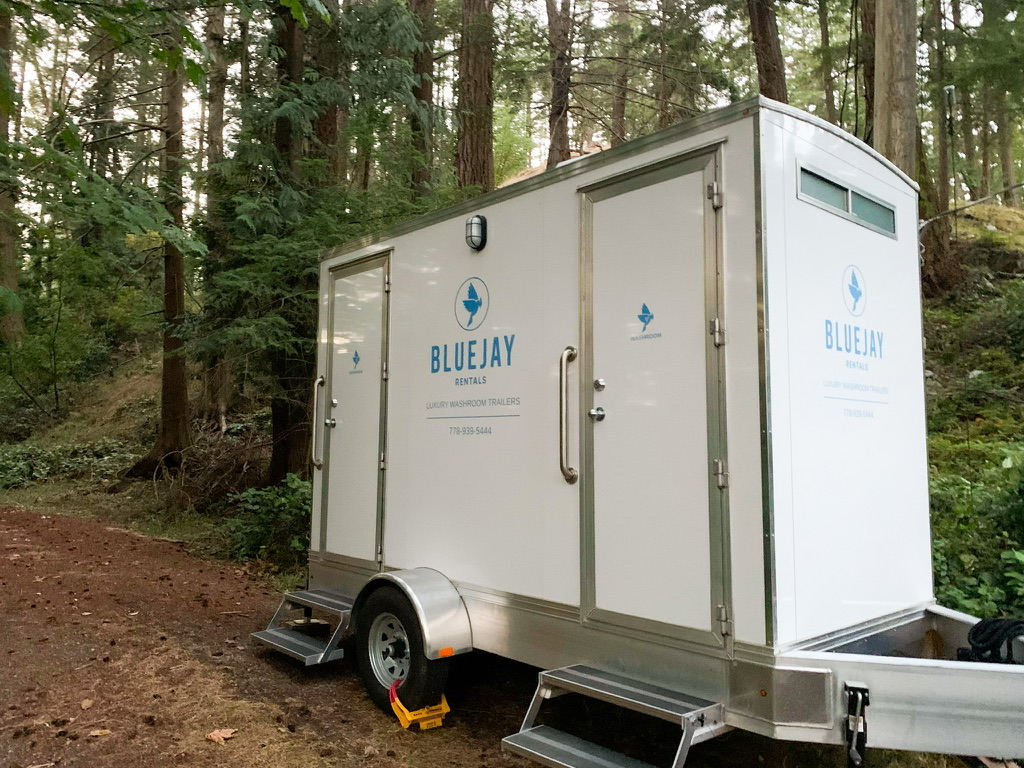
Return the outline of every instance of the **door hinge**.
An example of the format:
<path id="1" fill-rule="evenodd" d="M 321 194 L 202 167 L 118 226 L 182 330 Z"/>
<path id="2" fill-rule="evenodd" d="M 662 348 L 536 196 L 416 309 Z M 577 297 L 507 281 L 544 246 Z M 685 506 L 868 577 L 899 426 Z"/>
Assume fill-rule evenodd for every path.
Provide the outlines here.
<path id="1" fill-rule="evenodd" d="M 376 552 L 376 562 L 381 563 L 383 562 L 383 549 L 382 545 L 379 545 Z"/>
<path id="2" fill-rule="evenodd" d="M 728 482 L 729 476 L 725 461 L 721 459 L 715 459 L 713 463 L 713 472 L 716 480 L 716 484 L 719 489 L 724 489 L 728 487 Z"/>
<path id="3" fill-rule="evenodd" d="M 716 317 L 709 322 L 710 334 L 713 338 L 714 345 L 717 347 L 721 347 L 725 345 L 725 330 L 720 318 Z"/>
<path id="4" fill-rule="evenodd" d="M 734 658 L 735 652 L 734 625 L 729 613 L 729 609 L 726 605 L 720 604 L 717 607 L 717 617 L 720 634 L 723 638 L 727 657 Z"/>
<path id="5" fill-rule="evenodd" d="M 707 185 L 707 197 L 710 201 L 714 210 L 720 210 L 723 206 L 723 196 L 720 187 L 719 182 L 715 181 Z"/>
<path id="6" fill-rule="evenodd" d="M 382 452 L 379 457 L 379 470 L 386 470 L 386 455 Z"/>
<path id="7" fill-rule="evenodd" d="M 385 275 L 384 280 L 384 294 L 390 293 L 391 289 L 391 283 L 389 275 Z"/>
<path id="8" fill-rule="evenodd" d="M 388 365 L 386 361 L 382 365 L 382 381 L 388 381 L 389 376 Z"/>

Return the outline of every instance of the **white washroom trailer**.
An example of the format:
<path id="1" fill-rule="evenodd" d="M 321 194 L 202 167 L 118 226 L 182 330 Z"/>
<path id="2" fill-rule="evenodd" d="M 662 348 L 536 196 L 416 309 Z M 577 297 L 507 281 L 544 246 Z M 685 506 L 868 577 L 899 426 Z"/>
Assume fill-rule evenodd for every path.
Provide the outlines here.
<path id="1" fill-rule="evenodd" d="M 339 657 L 339 639 L 354 629 L 360 670 L 373 699 L 383 706 L 392 682 L 409 709 L 437 703 L 451 657 L 479 648 L 545 669 L 522 730 L 505 740 L 505 748 L 549 765 L 640 765 L 534 721 L 544 699 L 566 692 L 582 693 L 680 723 L 679 767 L 690 745 L 735 727 L 786 740 L 847 745 L 856 765 L 871 721 L 872 746 L 968 754 L 1024 755 L 1024 667 L 954 661 L 974 619 L 936 606 L 932 590 L 915 183 L 876 152 L 823 120 L 765 99 L 753 98 L 325 254 L 321 272 L 309 590 L 287 594 L 271 625 L 256 638 L 312 665 Z M 303 623 L 319 615 L 331 621 L 329 638 L 310 635 Z"/>

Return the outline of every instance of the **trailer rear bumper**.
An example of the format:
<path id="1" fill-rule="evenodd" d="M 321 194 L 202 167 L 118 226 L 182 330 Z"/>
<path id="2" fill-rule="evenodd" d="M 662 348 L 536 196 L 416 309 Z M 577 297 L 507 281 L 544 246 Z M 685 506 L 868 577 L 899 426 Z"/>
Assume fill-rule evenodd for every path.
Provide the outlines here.
<path id="1" fill-rule="evenodd" d="M 1024 756 L 1024 666 L 955 661 L 957 648 L 967 646 L 967 632 L 977 618 L 932 605 L 863 628 L 816 640 L 776 655 L 770 664 L 737 661 L 731 674 L 726 723 L 780 739 L 843 744 L 848 736 L 846 684 L 854 681 L 865 684 L 870 692 L 870 704 L 866 710 L 868 746 L 919 751 L 1015 758 Z M 1024 659 L 1024 649 L 1019 638 L 1015 644 L 1015 658 Z"/>

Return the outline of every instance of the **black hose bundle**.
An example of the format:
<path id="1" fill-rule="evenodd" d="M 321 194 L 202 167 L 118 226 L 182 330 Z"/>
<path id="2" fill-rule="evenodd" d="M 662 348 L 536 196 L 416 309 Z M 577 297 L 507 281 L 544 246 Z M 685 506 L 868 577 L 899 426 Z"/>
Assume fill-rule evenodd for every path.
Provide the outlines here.
<path id="1" fill-rule="evenodd" d="M 1024 633 L 1024 619 L 991 618 L 981 620 L 968 631 L 969 648 L 958 648 L 957 660 L 1015 664 L 1013 653 L 1013 641 Z M 1005 644 L 1006 656 L 1002 656 L 1002 648 Z"/>

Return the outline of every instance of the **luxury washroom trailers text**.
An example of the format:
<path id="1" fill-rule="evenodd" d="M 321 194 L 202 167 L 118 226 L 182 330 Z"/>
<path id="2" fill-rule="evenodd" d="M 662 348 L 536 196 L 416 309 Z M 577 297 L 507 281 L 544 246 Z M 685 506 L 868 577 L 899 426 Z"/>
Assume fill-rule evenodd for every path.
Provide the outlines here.
<path id="1" fill-rule="evenodd" d="M 533 722 L 544 698 L 572 689 L 681 722 L 684 746 L 736 726 L 778 738 L 862 746 L 867 711 L 873 745 L 976 754 L 1024 754 L 1024 669 L 952 660 L 974 619 L 935 606 L 931 578 L 915 183 L 872 149 L 816 117 L 756 98 L 556 169 L 326 255 L 321 269 L 310 590 L 288 597 L 263 640 L 315 664 L 340 652 L 281 637 L 289 609 L 324 608 L 339 615 L 337 638 L 354 624 L 361 670 L 372 695 L 383 704 L 392 681 L 419 707 L 440 695 L 448 657 L 479 648 L 547 669 L 522 733 L 507 740 L 507 748 L 551 764 L 569 764 L 590 747 Z"/>

